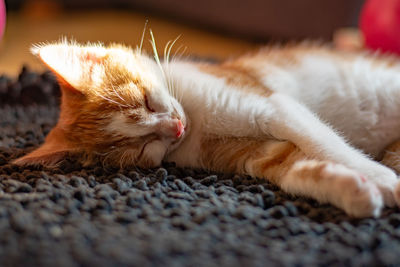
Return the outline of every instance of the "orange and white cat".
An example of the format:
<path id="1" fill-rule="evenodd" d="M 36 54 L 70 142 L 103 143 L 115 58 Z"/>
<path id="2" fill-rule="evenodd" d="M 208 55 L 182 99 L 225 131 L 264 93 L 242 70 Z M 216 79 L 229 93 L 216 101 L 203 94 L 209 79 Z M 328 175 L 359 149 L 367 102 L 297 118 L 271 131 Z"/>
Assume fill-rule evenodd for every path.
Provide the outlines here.
<path id="1" fill-rule="evenodd" d="M 35 46 L 32 50 L 58 77 L 62 90 L 61 112 L 58 122 L 42 146 L 14 162 L 21 165 L 30 164 L 54 165 L 67 154 L 76 153 L 85 156 L 81 159 L 85 164 L 99 159 L 105 164 L 127 167 L 131 166 L 152 167 L 160 165 L 162 161 L 173 161 L 178 166 L 200 168 L 224 172 L 232 172 L 267 178 L 291 194 L 311 197 L 321 202 L 328 202 L 345 210 L 348 214 L 356 217 L 379 216 L 383 207 L 400 206 L 400 186 L 396 172 L 400 171 L 400 111 L 400 61 L 394 57 L 335 51 L 327 47 L 306 44 L 295 46 L 264 48 L 257 52 L 217 64 L 200 63 L 187 60 L 168 60 L 164 62 L 142 53 L 140 49 L 131 49 L 121 45 L 80 44 L 62 41 Z"/>

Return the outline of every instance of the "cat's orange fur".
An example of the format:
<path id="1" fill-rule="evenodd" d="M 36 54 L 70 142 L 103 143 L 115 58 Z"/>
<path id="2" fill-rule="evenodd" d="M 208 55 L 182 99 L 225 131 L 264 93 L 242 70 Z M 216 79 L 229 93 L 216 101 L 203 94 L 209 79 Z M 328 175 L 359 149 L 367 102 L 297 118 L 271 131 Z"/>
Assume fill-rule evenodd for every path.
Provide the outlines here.
<path id="1" fill-rule="evenodd" d="M 217 170 L 223 172 L 231 172 L 249 174 L 249 167 L 252 170 L 251 175 L 262 177 L 267 177 L 274 182 L 279 184 L 279 179 L 285 175 L 292 167 L 295 162 L 306 158 L 295 145 L 290 142 L 273 140 L 257 140 L 246 138 L 225 138 L 209 136 L 203 139 L 201 150 L 203 168 Z M 249 158 L 252 166 L 246 166 L 246 162 L 249 162 Z"/>
<path id="2" fill-rule="evenodd" d="M 259 77 L 256 77 L 251 70 L 247 68 L 240 65 L 240 63 L 234 62 L 228 62 L 219 65 L 211 64 L 199 64 L 199 68 L 203 71 L 211 75 L 223 78 L 227 85 L 230 85 L 241 90 L 249 92 L 253 92 L 267 97 L 273 92 L 262 83 L 260 81 Z"/>
<path id="3" fill-rule="evenodd" d="M 59 74 L 60 70 L 48 65 L 58 77 L 62 92 L 61 109 L 58 123 L 46 138 L 45 144 L 36 150 L 15 162 L 20 164 L 34 162 L 45 164 L 55 164 L 68 153 L 84 152 L 86 163 L 90 163 L 97 155 L 103 159 L 105 163 L 124 166 L 132 164 L 130 153 L 137 154 L 137 150 L 130 151 L 129 146 L 135 147 L 146 141 L 142 138 L 130 139 L 125 137 L 107 133 L 101 129 L 111 120 L 110 113 L 114 111 L 123 113 L 128 108 L 145 106 L 146 97 L 140 77 L 136 77 L 122 65 L 114 61 L 114 57 L 118 57 L 118 50 L 114 53 L 113 49 L 128 49 L 120 45 L 110 46 L 108 53 L 100 58 L 90 53 L 80 55 L 82 68 L 91 72 L 96 63 L 100 63 L 107 69 L 101 83 L 94 85 L 89 75 L 80 79 L 79 83 L 66 81 L 68 74 Z M 139 90 L 130 90 L 126 87 L 134 83 Z M 128 116 L 134 122 L 136 118 L 134 113 Z M 129 107 L 125 104 L 129 100 Z M 146 159 L 143 166 L 147 166 Z"/>

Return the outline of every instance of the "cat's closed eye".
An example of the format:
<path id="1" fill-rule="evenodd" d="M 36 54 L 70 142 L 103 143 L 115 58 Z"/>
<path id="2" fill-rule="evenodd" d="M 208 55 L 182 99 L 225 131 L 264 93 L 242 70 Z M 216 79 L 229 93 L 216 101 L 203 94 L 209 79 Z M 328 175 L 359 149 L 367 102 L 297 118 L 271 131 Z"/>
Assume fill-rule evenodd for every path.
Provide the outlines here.
<path id="1" fill-rule="evenodd" d="M 153 109 L 151 105 L 150 107 L 149 99 L 147 95 L 145 95 L 145 103 L 146 107 L 148 110 L 149 111 L 154 113 L 155 112 L 156 112 L 154 108 Z"/>

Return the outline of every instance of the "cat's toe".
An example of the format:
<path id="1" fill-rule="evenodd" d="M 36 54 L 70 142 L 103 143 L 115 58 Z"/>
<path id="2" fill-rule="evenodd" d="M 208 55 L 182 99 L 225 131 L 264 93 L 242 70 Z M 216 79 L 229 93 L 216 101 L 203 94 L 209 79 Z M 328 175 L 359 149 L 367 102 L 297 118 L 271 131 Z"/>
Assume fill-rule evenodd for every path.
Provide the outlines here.
<path id="1" fill-rule="evenodd" d="M 364 176 L 357 172 L 342 165 L 331 165 L 330 173 L 335 180 L 337 186 L 341 192 L 341 197 L 338 201 L 338 205 L 342 207 L 346 212 L 348 214 L 354 217 L 360 218 L 365 217 L 378 217 L 380 214 L 383 207 L 383 199 L 380 191 L 375 184 L 371 182 Z"/>
<path id="2" fill-rule="evenodd" d="M 378 166 L 375 168 L 371 168 L 370 172 L 368 175 L 368 180 L 377 186 L 382 195 L 385 207 L 396 207 L 396 202 L 399 203 L 396 199 L 395 192 L 396 186 L 398 183 L 397 175 L 391 170 L 383 166 Z"/>
<path id="3" fill-rule="evenodd" d="M 345 210 L 345 212 L 351 216 L 360 218 L 363 217 L 379 217 L 379 216 L 384 205 L 383 197 L 378 187 L 358 172 L 339 164 L 329 164 L 323 173 L 327 177 L 333 179 L 335 188 L 340 192 L 340 197 L 334 199 L 334 203 Z"/>
<path id="4" fill-rule="evenodd" d="M 355 179 L 353 184 L 348 187 L 345 193 L 346 194 L 344 206 L 345 211 L 351 216 L 360 218 L 367 217 L 379 217 L 382 209 L 384 205 L 383 197 L 379 189 L 373 184 L 367 181 L 360 182 Z"/>
<path id="5" fill-rule="evenodd" d="M 395 207 L 396 205 L 396 203 L 400 203 L 398 198 L 397 200 L 396 197 L 396 183 L 388 184 L 381 184 L 380 183 L 376 184 L 377 187 L 381 193 L 383 198 L 384 204 L 385 206 L 390 207 Z"/>

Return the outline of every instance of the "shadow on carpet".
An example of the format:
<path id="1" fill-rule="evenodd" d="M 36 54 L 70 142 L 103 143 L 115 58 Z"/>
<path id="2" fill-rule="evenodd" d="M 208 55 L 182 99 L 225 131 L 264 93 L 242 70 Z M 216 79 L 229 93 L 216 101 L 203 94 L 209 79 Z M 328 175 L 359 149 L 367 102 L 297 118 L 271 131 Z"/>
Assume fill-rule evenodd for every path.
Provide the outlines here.
<path id="1" fill-rule="evenodd" d="M 386 209 L 381 218 L 356 220 L 348 217 L 340 210 L 328 205 L 321 205 L 312 200 L 291 197 L 264 180 L 234 175 L 211 173 L 199 170 L 177 168 L 172 164 L 165 164 L 159 168 L 147 170 L 133 169 L 105 169 L 100 166 L 82 167 L 72 159 L 66 159 L 56 168 L 24 168 L 11 165 L 10 161 L 39 145 L 57 120 L 59 89 L 51 73 L 33 73 L 24 67 L 17 81 L 4 76 L 0 77 L 0 260 L 1 266 L 295 266 L 336 265 L 359 266 L 391 266 L 400 265 L 400 214 L 398 209 Z"/>

